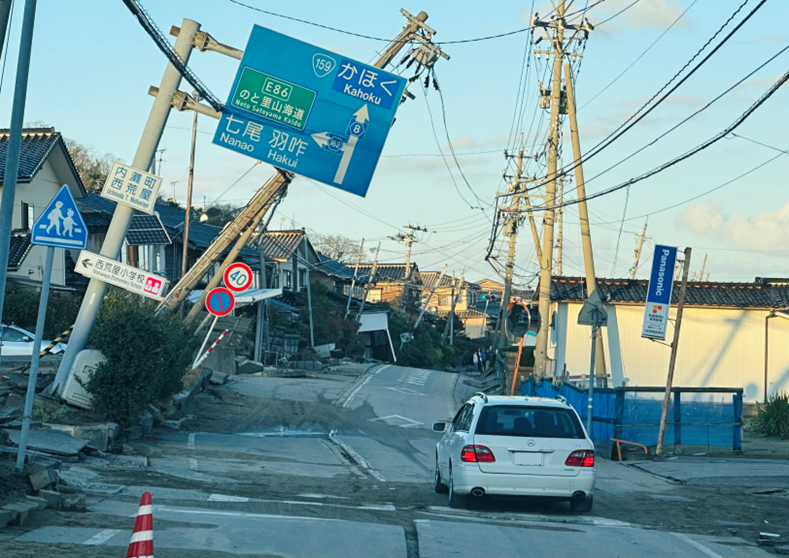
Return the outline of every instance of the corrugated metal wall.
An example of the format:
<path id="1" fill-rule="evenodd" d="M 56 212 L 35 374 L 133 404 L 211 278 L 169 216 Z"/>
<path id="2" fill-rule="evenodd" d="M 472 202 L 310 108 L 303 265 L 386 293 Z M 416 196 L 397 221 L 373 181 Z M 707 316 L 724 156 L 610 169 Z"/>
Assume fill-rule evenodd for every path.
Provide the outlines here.
<path id="1" fill-rule="evenodd" d="M 685 308 L 674 382 L 676 386 L 695 387 L 743 387 L 745 401 L 763 401 L 765 328 L 765 318 L 770 312 L 763 310 L 720 309 L 708 308 Z M 614 385 L 647 386 L 665 386 L 670 350 L 668 346 L 641 338 L 643 306 L 607 306 L 609 313 L 609 328 L 604 328 L 607 364 Z M 564 355 L 564 362 L 556 361 L 556 369 L 560 370 L 565 362 L 570 375 L 589 373 L 591 327 L 577 325 L 577 318 L 582 304 L 560 303 L 560 315 L 565 311 L 561 306 L 566 306 L 566 320 L 558 320 L 556 356 Z M 768 381 L 768 392 L 789 391 L 789 319 L 779 317 L 769 320 L 770 338 Z M 673 334 L 673 320 L 667 331 L 667 344 L 671 341 Z M 675 317 L 676 308 L 672 308 L 671 319 Z"/>

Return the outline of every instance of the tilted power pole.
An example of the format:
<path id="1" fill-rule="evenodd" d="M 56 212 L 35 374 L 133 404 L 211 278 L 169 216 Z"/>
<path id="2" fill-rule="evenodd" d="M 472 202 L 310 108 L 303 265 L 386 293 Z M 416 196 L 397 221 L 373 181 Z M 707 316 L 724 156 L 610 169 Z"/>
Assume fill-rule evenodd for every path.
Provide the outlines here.
<path id="1" fill-rule="evenodd" d="M 378 259 L 380 251 L 381 246 L 381 242 L 379 241 L 371 271 L 368 277 L 359 311 L 360 317 L 363 312 L 364 308 L 369 292 L 371 286 L 374 282 L 377 271 L 378 263 Z"/>
<path id="2" fill-rule="evenodd" d="M 636 279 L 636 274 L 640 264 L 640 259 L 644 242 L 646 238 L 646 233 L 648 222 L 646 220 L 642 233 L 639 235 L 635 235 L 639 243 L 634 253 L 635 259 L 634 265 L 631 270 L 631 279 Z"/>
<path id="3" fill-rule="evenodd" d="M 547 148 L 548 165 L 545 186 L 545 202 L 542 257 L 540 261 L 540 276 L 538 296 L 539 311 L 541 324 L 536 341 L 534 375 L 539 379 L 547 376 L 551 373 L 547 353 L 548 349 L 551 308 L 550 294 L 552 279 L 554 232 L 557 183 L 557 175 L 560 134 L 560 113 L 566 113 L 569 94 L 562 95 L 562 65 L 569 52 L 567 47 L 575 41 L 585 40 L 592 26 L 584 19 L 581 25 L 570 24 L 565 19 L 565 0 L 558 0 L 555 16 L 548 20 L 540 20 L 535 17 L 531 28 L 541 27 L 546 33 L 553 48 L 544 50 L 534 49 L 535 56 L 545 54 L 553 57 L 552 84 L 550 90 L 550 130 Z M 576 180 L 580 199 L 583 179 L 579 180 L 576 166 Z M 586 252 L 585 258 L 591 260 L 591 252 Z M 584 236 L 583 229 L 584 217 L 582 215 L 582 241 Z M 567 38 L 564 31 L 568 31 Z M 588 227 L 588 215 L 586 221 Z"/>
<path id="4" fill-rule="evenodd" d="M 411 277 L 411 252 L 413 243 L 418 242 L 413 234 L 417 231 L 422 232 L 428 232 L 426 228 L 415 226 L 410 224 L 403 227 L 409 231 L 408 233 L 400 233 L 389 238 L 395 241 L 402 242 L 406 247 L 406 251 L 405 266 L 403 282 L 403 290 L 401 300 L 401 311 L 405 314 L 408 306 L 410 295 L 408 289 Z"/>

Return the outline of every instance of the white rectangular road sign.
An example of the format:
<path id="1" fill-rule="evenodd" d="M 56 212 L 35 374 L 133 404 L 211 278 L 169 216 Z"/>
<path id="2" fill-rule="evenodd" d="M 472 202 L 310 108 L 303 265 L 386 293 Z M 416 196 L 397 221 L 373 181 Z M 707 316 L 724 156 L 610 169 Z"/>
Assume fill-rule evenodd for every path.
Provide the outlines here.
<path id="1" fill-rule="evenodd" d="M 161 178 L 141 170 L 119 162 L 114 162 L 108 174 L 107 179 L 100 196 L 153 215 L 155 203 L 162 180 Z"/>
<path id="2" fill-rule="evenodd" d="M 168 281 L 160 276 L 126 265 L 107 257 L 99 255 L 84 250 L 80 252 L 75 268 L 75 271 L 89 278 L 94 278 L 119 287 L 134 293 L 157 300 L 161 300 L 168 285 Z"/>

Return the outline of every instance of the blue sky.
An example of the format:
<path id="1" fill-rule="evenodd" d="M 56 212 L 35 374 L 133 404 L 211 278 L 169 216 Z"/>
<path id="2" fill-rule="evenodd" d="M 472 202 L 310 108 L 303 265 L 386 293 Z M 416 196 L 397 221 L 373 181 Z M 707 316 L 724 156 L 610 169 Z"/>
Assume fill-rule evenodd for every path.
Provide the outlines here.
<path id="1" fill-rule="evenodd" d="M 403 261 L 404 247 L 385 239 L 408 222 L 428 227 L 413 252 L 421 269 L 439 269 L 446 263 L 458 272 L 467 264 L 469 277 L 496 276 L 484 258 L 490 231 L 491 210 L 481 211 L 475 194 L 487 205 L 506 186 L 501 182 L 529 32 L 492 40 L 442 46 L 452 59 L 439 61 L 436 70 L 446 106 L 446 130 L 439 95 L 432 87 L 425 96 L 418 82 L 409 87 L 417 98 L 401 106 L 367 198 L 360 198 L 297 178 L 272 222 L 272 228 L 297 226 L 364 239 L 370 248 L 383 239 L 382 260 Z M 77 3 L 39 0 L 25 121 L 51 123 L 66 136 L 131 162 L 151 104 L 148 87 L 159 83 L 166 61 L 120 0 L 81 0 Z M 576 83 L 581 141 L 587 150 L 612 131 L 666 83 L 741 4 L 742 0 L 643 0 L 597 29 L 590 35 Z M 590 179 L 648 143 L 724 91 L 789 43 L 789 33 L 775 23 L 789 19 L 789 2 L 770 0 L 725 46 L 658 109 L 585 165 L 589 194 L 613 186 L 677 156 L 727 127 L 787 69 L 788 51 L 700 115 L 649 148 L 594 180 Z M 741 281 L 789 275 L 789 249 L 784 240 L 789 223 L 788 156 L 783 156 L 737 181 L 700 198 L 650 216 L 645 257 L 650 257 L 654 243 L 694 247 L 692 270 L 698 271 L 706 253 L 711 281 Z M 643 227 L 645 216 L 721 185 L 779 154 L 774 150 L 732 136 L 662 174 L 631 186 L 628 198 L 626 190 L 589 202 L 598 276 L 626 276 L 633 262 L 634 233 Z M 437 42 L 473 38 L 526 28 L 533 2 L 426 1 L 410 5 L 392 1 L 330 3 L 315 1 L 282 3 L 242 0 L 251 5 L 345 30 L 392 39 L 406 22 L 398 10 L 427 11 Z M 373 61 L 385 44 L 262 14 L 224 0 L 143 0 L 143 4 L 164 31 L 190 17 L 220 41 L 243 49 L 254 23 L 363 61 Z M 251 159 L 210 144 L 217 121 L 200 116 L 194 199 L 242 204 L 274 171 L 262 163 L 225 193 L 226 189 L 255 164 Z M 166 149 L 162 168 L 163 194 L 184 201 L 192 114 L 173 112 L 159 147 Z M 789 95 L 783 87 L 737 130 L 738 135 L 781 149 L 788 149 Z M 190 65 L 220 99 L 226 98 L 239 62 L 214 53 L 193 53 Z M 548 113 L 537 109 L 537 84 L 547 61 L 530 60 L 523 123 L 528 148 L 545 132 Z M 0 97 L 0 119 L 8 126 L 23 2 L 17 0 Z M 564 274 L 580 275 L 582 268 L 577 210 L 571 206 L 565 214 Z M 525 286 L 535 274 L 533 241 L 526 226 L 518 238 L 516 282 Z M 586 14 L 595 25 L 630 4 L 632 0 L 605 0 Z M 689 6 L 687 13 L 628 72 L 596 98 L 588 102 L 638 57 Z M 446 152 L 448 131 L 472 194 L 451 158 L 438 157 L 438 145 Z M 564 163 L 570 162 L 569 128 L 565 127 Z M 551 12 L 550 2 L 535 2 L 534 11 Z M 750 0 L 734 22 L 738 22 L 758 1 Z M 587 2 L 576 0 L 569 11 L 582 9 Z M 641 266 L 639 276 L 648 276 L 649 263 Z"/>

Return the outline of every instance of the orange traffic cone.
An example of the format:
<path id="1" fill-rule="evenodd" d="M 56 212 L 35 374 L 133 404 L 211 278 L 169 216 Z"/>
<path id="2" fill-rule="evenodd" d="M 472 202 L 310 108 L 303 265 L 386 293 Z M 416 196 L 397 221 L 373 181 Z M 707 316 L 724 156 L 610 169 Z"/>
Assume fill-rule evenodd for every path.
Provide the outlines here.
<path id="1" fill-rule="evenodd" d="M 127 558 L 153 558 L 153 532 L 152 509 L 152 498 L 151 493 L 146 491 L 142 495 L 138 512 L 135 522 L 131 539 L 127 554 Z"/>

